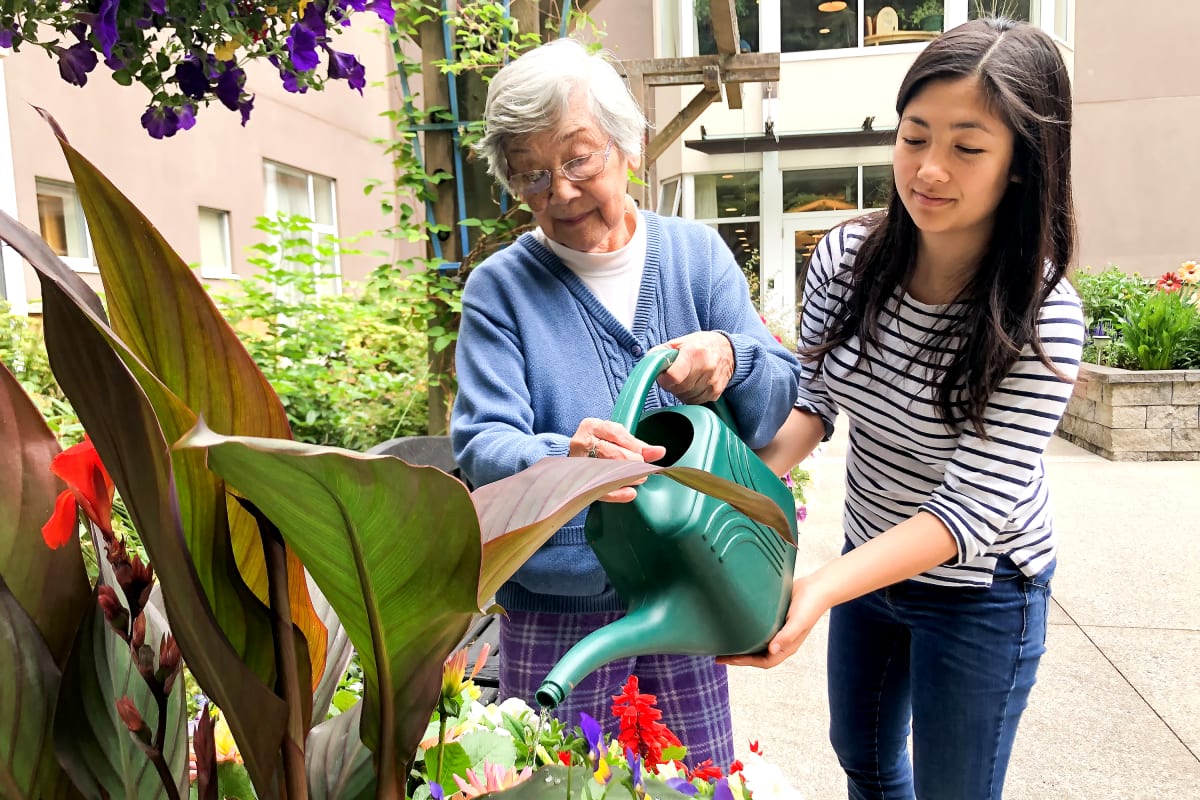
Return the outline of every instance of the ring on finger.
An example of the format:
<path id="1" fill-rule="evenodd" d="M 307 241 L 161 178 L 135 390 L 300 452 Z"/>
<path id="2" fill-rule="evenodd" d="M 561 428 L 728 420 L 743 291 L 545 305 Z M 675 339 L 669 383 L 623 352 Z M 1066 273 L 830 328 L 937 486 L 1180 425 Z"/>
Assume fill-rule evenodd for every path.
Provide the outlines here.
<path id="1" fill-rule="evenodd" d="M 599 443 L 599 439 L 593 441 L 589 448 L 587 452 L 587 457 L 592 458 L 598 458 L 598 454 L 597 449 Z"/>

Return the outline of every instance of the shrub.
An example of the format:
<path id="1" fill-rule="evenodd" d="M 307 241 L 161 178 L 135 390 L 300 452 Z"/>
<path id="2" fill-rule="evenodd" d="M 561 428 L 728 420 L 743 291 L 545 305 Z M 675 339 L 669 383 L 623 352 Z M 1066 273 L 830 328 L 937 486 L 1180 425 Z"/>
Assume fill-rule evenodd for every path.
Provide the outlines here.
<path id="1" fill-rule="evenodd" d="M 260 218 L 255 228 L 267 234 L 267 241 L 253 246 L 250 262 L 258 271 L 255 277 L 241 281 L 237 292 L 218 296 L 219 306 L 283 402 L 295 437 L 303 442 L 362 450 L 396 436 L 424 433 L 427 427 L 425 335 L 409 323 L 407 308 L 368 287 L 346 286 L 342 294 L 333 294 L 335 277 L 329 268 L 337 254 L 354 252 L 337 241 L 325 240 L 314 247 L 308 220 L 280 215 L 276 220 Z"/>

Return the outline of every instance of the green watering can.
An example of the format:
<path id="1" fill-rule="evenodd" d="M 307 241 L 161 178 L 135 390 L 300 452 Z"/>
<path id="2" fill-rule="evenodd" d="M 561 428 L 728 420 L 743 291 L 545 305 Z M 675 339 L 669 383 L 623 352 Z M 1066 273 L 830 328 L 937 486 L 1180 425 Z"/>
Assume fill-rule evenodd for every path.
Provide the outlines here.
<path id="1" fill-rule="evenodd" d="M 586 636 L 565 654 L 540 685 L 535 698 L 542 707 L 555 708 L 579 682 L 598 667 L 616 659 L 648 654 L 726 655 L 761 652 L 783 624 L 791 597 L 796 541 L 795 503 L 790 490 L 736 434 L 736 426 L 723 399 L 708 406 L 687 405 L 658 409 L 639 416 L 656 377 L 676 359 L 676 349 L 652 349 L 632 372 L 621 391 L 611 417 L 647 443 L 666 447 L 666 456 L 656 464 L 698 468 L 758 491 L 777 503 L 790 523 L 790 542 L 773 529 L 753 521 L 729 505 L 661 475 L 651 475 L 638 489 L 635 501 L 623 504 L 595 503 L 588 514 L 584 533 L 628 611 L 624 617 Z"/>

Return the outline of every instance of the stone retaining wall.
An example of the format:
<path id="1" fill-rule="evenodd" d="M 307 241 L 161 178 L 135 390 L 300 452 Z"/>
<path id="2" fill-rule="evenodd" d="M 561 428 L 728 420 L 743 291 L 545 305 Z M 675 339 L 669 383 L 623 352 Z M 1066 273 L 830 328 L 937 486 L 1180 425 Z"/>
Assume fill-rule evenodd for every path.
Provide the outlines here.
<path id="1" fill-rule="evenodd" d="M 1060 436 L 1084 448 L 1115 461 L 1200 460 L 1200 370 L 1132 371 L 1084 363 L 1081 367 L 1077 383 L 1058 431 Z"/>

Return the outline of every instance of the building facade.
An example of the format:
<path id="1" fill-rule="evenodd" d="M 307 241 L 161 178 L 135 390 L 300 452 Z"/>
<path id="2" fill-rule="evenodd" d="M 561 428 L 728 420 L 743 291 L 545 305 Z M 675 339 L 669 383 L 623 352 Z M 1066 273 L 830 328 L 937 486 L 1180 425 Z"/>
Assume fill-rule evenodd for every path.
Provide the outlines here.
<path id="1" fill-rule="evenodd" d="M 790 331 L 806 259 L 821 236 L 832 226 L 886 204 L 891 187 L 891 143 L 897 121 L 895 98 L 903 75 L 926 43 L 940 32 L 994 9 L 1035 23 L 1054 35 L 1070 67 L 1074 59 L 1074 2 L 1068 0 L 818 0 L 733 0 L 743 51 L 780 53 L 780 81 L 743 86 L 743 108 L 735 111 L 722 104 L 713 104 L 652 167 L 658 209 L 707 222 L 718 230 L 742 264 L 768 318 L 779 327 Z M 716 52 L 704 0 L 660 0 L 657 56 L 687 56 Z M 695 88 L 658 88 L 652 112 L 660 126 L 688 102 Z"/>
<path id="2" fill-rule="evenodd" d="M 390 181 L 391 161 L 378 141 L 394 135 L 385 113 L 398 102 L 398 88 L 386 77 L 394 68 L 388 41 L 375 15 L 361 14 L 335 44 L 364 62 L 369 83 L 361 97 L 341 81 L 331 82 L 324 91 L 295 95 L 285 92 L 274 69 L 263 63 L 247 67 L 247 90 L 256 95 L 249 123 L 242 128 L 239 115 L 216 104 L 201 110 L 195 127 L 164 140 L 153 140 L 139 124 L 148 96 L 142 88 L 117 86 L 103 65 L 92 72 L 85 87 L 69 85 L 60 78 L 56 63 L 39 50 L 28 47 L 0 58 L 0 207 L 45 238 L 62 258 L 96 288 L 100 286 L 79 202 L 67 164 L 49 128 L 33 108 L 42 107 L 54 116 L 77 151 L 94 163 L 144 212 L 172 246 L 209 283 L 228 283 L 251 273 L 246 248 L 268 237 L 254 228 L 257 218 L 283 212 L 311 218 L 313 240 L 352 236 L 389 225 L 377 197 L 363 194 L 369 179 Z M 36 310 L 40 291 L 33 270 L 5 247 L 0 293 L 16 311 Z M 386 259 L 367 254 L 338 256 L 327 266 L 341 278 L 357 281 Z M 365 254 L 391 245 L 369 237 L 354 246 Z"/>

